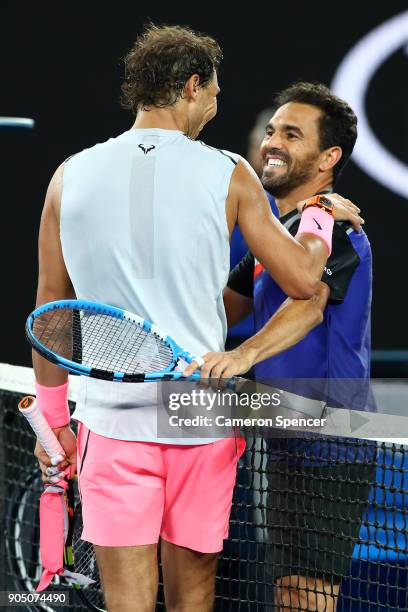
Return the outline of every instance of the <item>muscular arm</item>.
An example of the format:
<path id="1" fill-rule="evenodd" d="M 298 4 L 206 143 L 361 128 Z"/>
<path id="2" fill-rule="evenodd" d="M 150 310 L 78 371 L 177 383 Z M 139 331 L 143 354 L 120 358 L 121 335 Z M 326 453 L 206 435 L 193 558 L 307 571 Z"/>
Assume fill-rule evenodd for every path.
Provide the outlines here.
<path id="1" fill-rule="evenodd" d="M 62 164 L 57 170 L 51 180 L 46 196 L 41 219 L 39 238 L 39 273 L 36 304 L 38 306 L 53 300 L 73 298 L 75 294 L 64 263 L 60 239 L 60 212 L 63 170 Z M 57 387 L 64 384 L 67 380 L 67 372 L 50 363 L 33 350 L 33 363 L 36 379 L 41 384 L 47 387 Z M 57 467 L 60 474 L 70 465 L 70 478 L 76 473 L 76 437 L 67 425 L 53 429 L 66 455 Z M 37 457 L 43 476 L 43 482 L 52 482 L 52 477 L 46 472 L 51 466 L 51 461 L 37 439 L 34 455 Z"/>
<path id="2" fill-rule="evenodd" d="M 288 296 L 295 298 L 308 298 L 314 296 L 328 256 L 327 248 L 320 239 L 311 234 L 305 234 L 296 239 L 291 236 L 288 232 L 273 215 L 259 179 L 246 162 L 240 161 L 237 165 L 232 176 L 227 202 L 227 221 L 231 231 L 237 221 L 251 252 L 265 267 Z"/>
<path id="3" fill-rule="evenodd" d="M 36 306 L 55 300 L 74 298 L 75 294 L 64 263 L 60 239 L 60 211 L 62 184 L 63 167 L 62 164 L 57 170 L 52 178 L 46 194 L 45 202 L 42 214 L 39 235 L 39 271 Z M 67 379 L 67 373 L 63 370 L 52 364 L 33 351 L 33 364 L 37 381 L 46 386 L 57 386 L 65 383 Z"/>
<path id="4" fill-rule="evenodd" d="M 328 285 L 320 281 L 315 295 L 307 300 L 294 300 L 288 297 L 279 309 L 260 331 L 242 344 L 238 348 L 243 354 L 247 352 L 251 360 L 251 366 L 275 355 L 295 345 L 301 340 L 315 327 L 323 321 L 323 315 L 330 293 Z"/>
<path id="5" fill-rule="evenodd" d="M 293 300 L 289 298 L 284 301 L 280 308 L 261 330 L 234 350 L 226 352 L 211 352 L 204 355 L 205 364 L 201 369 L 201 378 L 228 378 L 234 375 L 246 373 L 252 366 L 289 348 L 301 340 L 316 326 L 322 322 L 324 311 L 331 291 L 327 284 L 320 281 L 315 296 L 307 300 Z M 227 301 L 234 307 L 234 298 L 238 295 L 233 289 L 228 289 Z M 195 368 L 194 364 L 186 369 L 186 375 L 190 375 Z"/>

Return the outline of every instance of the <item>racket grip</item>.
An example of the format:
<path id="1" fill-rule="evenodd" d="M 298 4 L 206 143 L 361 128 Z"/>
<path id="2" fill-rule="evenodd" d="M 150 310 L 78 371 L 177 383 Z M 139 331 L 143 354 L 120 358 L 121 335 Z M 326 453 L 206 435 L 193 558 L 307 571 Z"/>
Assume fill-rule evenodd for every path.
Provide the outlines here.
<path id="1" fill-rule="evenodd" d="M 57 438 L 41 411 L 34 396 L 26 396 L 19 402 L 18 407 L 20 412 L 28 421 L 45 451 L 50 458 L 54 466 L 65 456 L 65 453 Z"/>

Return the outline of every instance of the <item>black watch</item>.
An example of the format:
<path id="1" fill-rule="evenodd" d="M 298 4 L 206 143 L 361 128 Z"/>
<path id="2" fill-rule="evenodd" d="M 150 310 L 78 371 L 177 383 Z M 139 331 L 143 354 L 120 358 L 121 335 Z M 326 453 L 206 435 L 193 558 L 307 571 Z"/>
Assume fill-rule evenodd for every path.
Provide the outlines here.
<path id="1" fill-rule="evenodd" d="M 317 195 L 307 200 L 303 207 L 303 211 L 310 207 L 317 207 L 323 210 L 329 214 L 333 215 L 334 203 L 328 198 L 323 195 Z"/>

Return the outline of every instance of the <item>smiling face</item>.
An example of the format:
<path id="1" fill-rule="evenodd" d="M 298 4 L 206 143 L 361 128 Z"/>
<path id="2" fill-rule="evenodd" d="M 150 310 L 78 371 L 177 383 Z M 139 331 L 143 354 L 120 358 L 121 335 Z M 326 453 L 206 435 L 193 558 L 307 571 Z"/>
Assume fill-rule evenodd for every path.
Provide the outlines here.
<path id="1" fill-rule="evenodd" d="M 285 197 L 294 189 L 313 180 L 319 172 L 319 167 L 322 155 L 319 138 L 319 121 L 322 111 L 318 108 L 308 104 L 290 102 L 278 108 L 269 123 L 260 150 L 263 162 L 262 183 L 265 189 L 269 191 L 274 197 Z"/>

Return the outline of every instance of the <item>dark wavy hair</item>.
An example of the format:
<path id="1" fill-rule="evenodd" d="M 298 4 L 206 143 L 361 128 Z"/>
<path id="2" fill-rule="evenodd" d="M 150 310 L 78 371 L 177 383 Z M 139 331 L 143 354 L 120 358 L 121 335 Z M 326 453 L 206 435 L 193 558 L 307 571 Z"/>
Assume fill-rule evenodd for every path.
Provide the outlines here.
<path id="1" fill-rule="evenodd" d="M 342 150 L 342 156 L 333 169 L 333 183 L 338 179 L 352 153 L 357 137 L 357 118 L 353 110 L 344 100 L 333 94 L 329 88 L 321 83 L 300 81 L 280 92 L 275 99 L 275 109 L 290 102 L 309 104 L 319 108 L 322 112 L 319 122 L 319 133 L 320 147 L 322 151 L 333 146 L 339 146 Z"/>
<path id="2" fill-rule="evenodd" d="M 185 27 L 164 25 L 159 26 L 149 23 L 145 28 L 143 33 L 137 38 L 132 48 L 124 58 L 125 68 L 125 79 L 122 85 L 122 106 L 137 115 L 138 110 L 150 107 L 165 107 L 174 105 L 181 97 L 187 80 L 195 73 L 200 77 L 200 85 L 204 87 L 212 80 L 214 72 L 218 67 L 222 58 L 221 48 L 213 38 Z"/>

